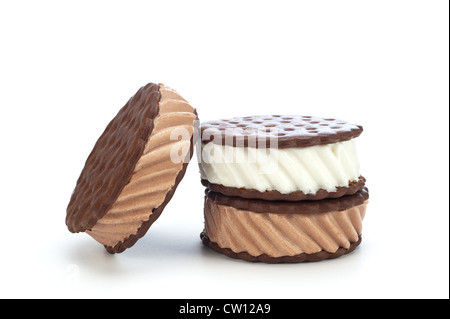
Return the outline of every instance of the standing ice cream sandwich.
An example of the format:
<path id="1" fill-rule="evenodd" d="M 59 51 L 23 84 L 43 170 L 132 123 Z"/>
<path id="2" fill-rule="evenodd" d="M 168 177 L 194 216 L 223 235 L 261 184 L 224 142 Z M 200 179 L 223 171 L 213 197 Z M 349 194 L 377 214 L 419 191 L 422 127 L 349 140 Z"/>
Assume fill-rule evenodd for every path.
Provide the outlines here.
<path id="1" fill-rule="evenodd" d="M 197 118 L 196 110 L 174 90 L 162 84 L 150 83 L 140 89 L 126 104 L 109 124 L 98 140 L 87 160 L 79 178 L 67 208 L 66 223 L 71 232 L 85 232 L 104 245 L 109 253 L 119 253 L 132 246 L 144 235 L 152 224 L 159 216 L 172 197 L 185 172 L 193 152 L 194 128 Z"/>
<path id="2" fill-rule="evenodd" d="M 276 262 L 313 261 L 338 257 L 355 249 L 361 241 L 362 225 L 368 199 L 368 192 L 365 186 L 365 178 L 360 175 L 355 140 L 363 131 L 362 126 L 332 118 L 321 118 L 309 116 L 275 116 L 253 116 L 206 122 L 201 127 L 202 136 L 199 157 L 202 184 L 207 187 L 204 212 L 205 218 L 205 229 L 201 236 L 204 244 L 232 257 L 253 261 Z"/>

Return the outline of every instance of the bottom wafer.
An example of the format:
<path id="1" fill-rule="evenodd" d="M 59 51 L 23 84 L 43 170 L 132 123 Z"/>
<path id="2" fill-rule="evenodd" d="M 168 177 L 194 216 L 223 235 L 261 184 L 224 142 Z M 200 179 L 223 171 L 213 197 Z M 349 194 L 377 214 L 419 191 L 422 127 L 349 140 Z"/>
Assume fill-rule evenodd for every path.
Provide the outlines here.
<path id="1" fill-rule="evenodd" d="M 315 261 L 319 261 L 327 259 L 333 259 L 352 252 L 359 246 L 363 238 L 360 235 L 357 242 L 351 243 L 350 247 L 347 249 L 341 247 L 334 253 L 329 253 L 325 251 L 321 251 L 317 253 L 309 254 L 303 253 L 298 255 L 292 256 L 272 257 L 265 254 L 257 256 L 253 256 L 246 252 L 235 253 L 231 249 L 227 248 L 221 248 L 217 243 L 211 242 L 209 238 L 206 234 L 206 232 L 201 232 L 200 237 L 204 245 L 212 249 L 229 257 L 236 259 L 240 259 L 252 262 L 277 263 L 291 263 L 300 262 Z"/>
<path id="2" fill-rule="evenodd" d="M 249 261 L 273 263 L 313 261 L 336 258 L 351 252 L 361 244 L 362 224 L 365 214 L 369 195 L 366 187 L 356 194 L 336 199 L 329 199 L 317 201 L 291 203 L 287 202 L 271 202 L 260 200 L 250 200 L 234 197 L 229 197 L 207 190 L 205 198 L 205 228 L 201 235 L 202 242 L 207 246 L 230 257 Z"/>

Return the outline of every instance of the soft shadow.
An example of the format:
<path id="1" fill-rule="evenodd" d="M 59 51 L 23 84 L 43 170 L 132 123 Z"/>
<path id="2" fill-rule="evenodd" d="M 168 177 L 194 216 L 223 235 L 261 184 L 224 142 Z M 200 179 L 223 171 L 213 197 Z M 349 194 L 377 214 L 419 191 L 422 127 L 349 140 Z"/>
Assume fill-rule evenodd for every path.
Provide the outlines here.
<path id="1" fill-rule="evenodd" d="M 89 268 L 89 270 L 99 273 L 107 275 L 120 273 L 122 270 L 115 255 L 111 255 L 105 250 L 103 246 L 91 240 L 84 240 L 76 246 L 69 252 L 72 262 L 76 265 L 83 267 Z"/>
<path id="2" fill-rule="evenodd" d="M 185 258 L 192 257 L 192 254 L 198 240 L 196 236 L 182 232 L 164 230 L 155 227 L 155 229 L 152 229 L 132 247 L 120 255 L 128 255 L 131 258 L 143 259 L 147 260 L 156 259 L 171 260 L 175 258 Z"/>
<path id="3" fill-rule="evenodd" d="M 90 238 L 84 239 L 76 245 L 72 246 L 71 250 L 65 250 L 69 255 L 72 263 L 81 267 L 86 268 L 93 272 L 107 276 L 140 272 L 147 272 L 158 269 L 156 273 L 162 273 L 173 265 L 180 263 L 194 262 L 201 257 L 201 242 L 198 236 L 184 232 L 170 231 L 156 227 L 152 229 L 132 247 L 119 254 L 109 254 L 103 246 Z"/>
<path id="4" fill-rule="evenodd" d="M 338 267 L 342 264 L 346 264 L 351 261 L 352 262 L 359 262 L 361 259 L 360 247 L 358 247 L 352 252 L 348 254 L 343 255 L 337 258 L 318 261 L 299 262 L 285 263 L 273 263 L 255 262 L 251 262 L 240 259 L 232 258 L 218 252 L 204 245 L 200 242 L 200 249 L 201 257 L 205 259 L 205 262 L 215 262 L 219 263 L 228 262 L 233 264 L 250 265 L 258 265 L 262 267 L 269 267 L 273 268 L 278 267 L 282 267 L 285 269 L 303 267 L 316 267 L 324 269 L 331 267 Z"/>

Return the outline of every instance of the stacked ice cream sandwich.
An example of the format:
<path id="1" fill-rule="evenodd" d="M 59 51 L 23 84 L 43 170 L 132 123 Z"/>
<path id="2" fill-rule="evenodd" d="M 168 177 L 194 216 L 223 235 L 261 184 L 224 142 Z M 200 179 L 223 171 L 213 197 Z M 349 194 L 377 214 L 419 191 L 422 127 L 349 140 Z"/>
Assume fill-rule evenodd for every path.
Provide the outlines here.
<path id="1" fill-rule="evenodd" d="M 362 225 L 369 197 L 364 178 L 360 174 L 354 140 L 363 132 L 362 126 L 331 118 L 320 118 L 308 116 L 255 116 L 207 122 L 201 125 L 201 147 L 198 151 L 202 184 L 207 187 L 204 206 L 205 228 L 201 235 L 203 243 L 213 249 L 230 257 L 251 261 L 259 261 L 271 263 L 313 261 L 335 258 L 351 252 L 361 243 Z"/>

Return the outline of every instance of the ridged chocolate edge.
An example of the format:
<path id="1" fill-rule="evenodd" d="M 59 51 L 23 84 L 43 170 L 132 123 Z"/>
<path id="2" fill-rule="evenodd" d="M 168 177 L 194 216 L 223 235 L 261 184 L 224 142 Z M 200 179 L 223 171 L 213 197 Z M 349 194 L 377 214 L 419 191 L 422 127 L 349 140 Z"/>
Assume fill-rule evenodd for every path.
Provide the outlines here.
<path id="1" fill-rule="evenodd" d="M 179 184 L 183 178 L 186 172 L 188 164 L 192 158 L 193 154 L 196 135 L 196 129 L 194 129 L 194 132 L 191 138 L 190 143 L 190 148 L 189 153 L 187 157 L 189 157 L 189 161 L 185 161 L 182 168 L 178 174 L 176 178 L 174 186 L 170 189 L 165 198 L 162 204 L 158 207 L 154 209 L 148 221 L 143 222 L 136 234 L 133 234 L 123 241 L 120 242 L 114 246 L 104 246 L 110 254 L 121 253 L 127 249 L 131 247 L 141 238 L 145 235 L 153 223 L 158 219 L 165 208 L 172 198 Z M 198 121 L 198 115 L 196 109 L 194 109 L 194 113 L 196 116 L 196 121 Z"/>
<path id="2" fill-rule="evenodd" d="M 369 199 L 369 191 L 367 187 L 362 187 L 364 188 L 352 195 L 335 198 L 325 199 L 317 201 L 300 201 L 296 202 L 276 201 L 268 201 L 257 199 L 245 199 L 238 197 L 234 197 L 226 196 L 222 194 L 213 192 L 207 188 L 205 191 L 206 198 L 218 204 L 235 208 L 235 209 L 249 211 L 255 213 L 297 214 L 312 214 L 346 210 L 363 204 Z"/>
<path id="3" fill-rule="evenodd" d="M 311 262 L 320 261 L 328 259 L 334 259 L 350 253 L 354 251 L 362 242 L 362 237 L 360 234 L 358 241 L 351 243 L 349 248 L 347 249 L 341 247 L 334 253 L 330 253 L 325 251 L 321 251 L 317 253 L 312 254 L 308 254 L 304 253 L 298 255 L 292 256 L 272 257 L 265 254 L 257 256 L 252 256 L 246 252 L 234 253 L 231 249 L 227 248 L 222 248 L 216 243 L 211 241 L 207 235 L 205 231 L 204 231 L 199 235 L 204 245 L 212 249 L 217 252 L 225 255 L 231 258 L 244 260 L 251 262 L 276 263 L 288 263 Z"/>
<path id="4" fill-rule="evenodd" d="M 337 187 L 336 192 L 329 192 L 323 189 L 316 192 L 316 194 L 306 194 L 302 191 L 298 191 L 287 194 L 283 194 L 276 190 L 263 192 L 253 189 L 238 188 L 234 187 L 229 187 L 217 184 L 211 183 L 208 180 L 202 179 L 201 184 L 214 192 L 233 197 L 239 197 L 247 199 L 259 199 L 269 201 L 288 201 L 292 202 L 310 200 L 320 200 L 330 198 L 338 198 L 344 196 L 352 195 L 364 188 L 366 180 L 363 176 L 360 176 L 358 181 L 351 181 L 347 187 Z"/>

